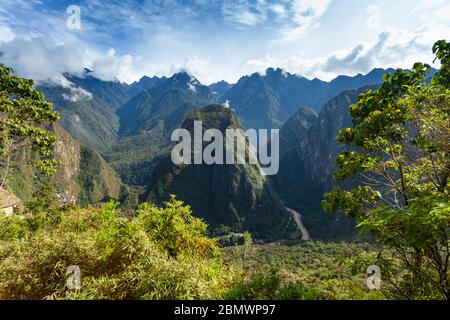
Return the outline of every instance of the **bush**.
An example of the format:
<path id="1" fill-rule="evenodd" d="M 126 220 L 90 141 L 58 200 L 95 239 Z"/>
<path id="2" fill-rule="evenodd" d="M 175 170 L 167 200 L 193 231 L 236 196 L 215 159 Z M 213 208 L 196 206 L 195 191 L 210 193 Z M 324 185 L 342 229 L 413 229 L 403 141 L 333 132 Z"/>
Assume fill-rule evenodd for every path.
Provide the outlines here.
<path id="1" fill-rule="evenodd" d="M 182 201 L 177 201 L 173 195 L 171 200 L 165 204 L 165 208 L 159 208 L 146 202 L 137 209 L 139 223 L 156 244 L 163 250 L 165 250 L 175 257 L 182 252 L 186 252 L 203 256 L 207 256 L 218 252 L 215 240 L 206 238 L 207 225 L 200 219 L 192 216 L 192 212 L 190 206 L 184 206 Z"/>
<path id="2" fill-rule="evenodd" d="M 225 265 L 217 254 L 218 250 L 213 241 L 205 237 L 206 225 L 190 215 L 190 209 L 173 199 L 162 208 L 146 205 L 140 209 L 140 216 L 135 219 L 119 218 L 118 203 L 109 203 L 100 208 L 67 208 L 50 212 L 40 212 L 23 220 L 15 218 L 0 219 L 0 229 L 2 236 L 0 243 L 0 299 L 214 299 L 220 299 L 234 281 L 236 272 Z M 77 290 L 68 290 L 66 283 L 66 272 L 70 265 L 77 265 L 81 271 L 81 288 Z M 162 233 L 170 240 L 164 243 Z"/>
<path id="3" fill-rule="evenodd" d="M 275 294 L 279 289 L 281 285 L 281 277 L 274 271 L 266 273 L 252 275 L 249 279 L 240 281 L 225 295 L 225 299 L 232 300 L 272 300 Z"/>
<path id="4" fill-rule="evenodd" d="M 257 273 L 252 275 L 249 279 L 238 282 L 225 296 L 226 299 L 235 300 L 318 300 L 326 298 L 324 295 L 319 289 L 308 287 L 299 282 L 293 283 L 283 283 L 286 282 L 276 269 L 265 273 Z"/>
<path id="5" fill-rule="evenodd" d="M 22 238 L 28 233 L 27 223 L 19 217 L 15 215 L 0 217 L 0 241 L 12 240 Z"/>

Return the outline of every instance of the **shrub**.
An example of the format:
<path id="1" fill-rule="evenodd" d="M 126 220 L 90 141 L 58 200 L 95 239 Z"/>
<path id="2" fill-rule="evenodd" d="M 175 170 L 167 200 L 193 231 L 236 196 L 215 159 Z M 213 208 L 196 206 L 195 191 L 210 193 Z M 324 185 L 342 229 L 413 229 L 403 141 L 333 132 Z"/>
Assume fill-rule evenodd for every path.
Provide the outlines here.
<path id="1" fill-rule="evenodd" d="M 266 273 L 258 273 L 253 275 L 248 279 L 242 280 L 235 285 L 225 296 L 226 299 L 231 300 L 272 300 L 277 292 L 281 286 L 281 277 L 273 270 Z"/>
<path id="2" fill-rule="evenodd" d="M 24 220 L 0 218 L 0 229 L 3 241 L 0 241 L 0 299 L 205 299 L 220 298 L 234 281 L 236 272 L 225 265 L 217 254 L 218 250 L 213 241 L 205 237 L 206 226 L 199 220 L 190 216 L 190 209 L 174 199 L 163 208 L 145 205 L 140 209 L 140 217 L 136 219 L 119 218 L 118 203 L 111 202 L 99 208 L 66 208 L 37 213 Z M 68 290 L 66 283 L 66 273 L 70 265 L 77 265 L 81 271 L 81 288 L 77 290 Z M 164 242 L 162 235 L 167 236 L 168 242 Z"/>

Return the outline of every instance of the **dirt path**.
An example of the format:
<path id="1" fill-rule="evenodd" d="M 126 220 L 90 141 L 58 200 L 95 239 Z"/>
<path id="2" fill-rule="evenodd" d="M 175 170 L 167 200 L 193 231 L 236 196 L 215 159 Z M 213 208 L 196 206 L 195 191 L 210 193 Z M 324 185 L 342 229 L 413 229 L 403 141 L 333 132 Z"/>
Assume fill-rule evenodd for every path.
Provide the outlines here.
<path id="1" fill-rule="evenodd" d="M 300 213 L 292 209 L 285 207 L 286 211 L 287 210 L 292 214 L 295 221 L 299 229 L 302 234 L 302 240 L 307 241 L 311 240 L 308 230 L 307 230 L 302 221 L 302 217 Z"/>

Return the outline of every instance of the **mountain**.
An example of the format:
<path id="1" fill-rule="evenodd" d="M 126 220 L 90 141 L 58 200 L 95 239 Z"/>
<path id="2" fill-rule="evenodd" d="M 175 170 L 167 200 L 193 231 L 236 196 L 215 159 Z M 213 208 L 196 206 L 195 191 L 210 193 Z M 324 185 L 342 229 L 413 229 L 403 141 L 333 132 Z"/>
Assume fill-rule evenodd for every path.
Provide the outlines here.
<path id="1" fill-rule="evenodd" d="M 308 130 L 316 121 L 318 117 L 317 112 L 312 109 L 308 108 L 301 108 L 290 118 L 285 122 L 280 131 L 280 152 L 283 153 L 283 151 L 288 149 L 295 145 L 295 143 L 305 135 Z"/>
<path id="2" fill-rule="evenodd" d="M 183 120 L 189 112 L 198 107 L 206 105 L 213 100 L 212 95 L 208 87 L 203 85 L 196 79 L 185 72 L 174 74 L 172 77 L 149 89 L 145 90 L 133 98 L 118 111 L 121 126 L 120 133 L 123 136 L 138 134 L 143 131 L 152 129 L 162 121 L 164 125 L 165 130 L 171 131 L 181 124 Z"/>
<path id="3" fill-rule="evenodd" d="M 210 89 L 213 95 L 215 101 L 221 101 L 222 96 L 234 85 L 228 83 L 228 82 L 222 80 L 222 81 L 217 82 L 210 85 L 209 84 L 209 89 Z"/>
<path id="4" fill-rule="evenodd" d="M 248 128 L 280 128 L 284 122 L 288 119 L 301 107 L 307 107 L 319 111 L 326 102 L 344 90 L 355 89 L 371 84 L 381 83 L 385 74 L 394 70 L 375 69 L 366 75 L 358 75 L 354 77 L 341 76 L 329 82 L 322 81 L 317 79 L 309 80 L 303 77 L 291 74 L 280 69 L 269 68 L 264 75 L 258 73 L 243 77 L 230 89 L 222 97 L 220 101 L 224 102 L 228 100 L 231 106 L 242 120 L 244 125 Z"/>
<path id="5" fill-rule="evenodd" d="M 63 181 L 72 185 L 72 188 L 66 190 L 64 196 L 70 201 L 75 200 L 84 205 L 101 201 L 106 201 L 110 199 L 120 199 L 121 193 L 122 183 L 113 170 L 100 155 L 94 149 L 81 145 L 59 126 L 55 126 L 54 131 L 59 139 L 55 147 L 55 158 L 60 160 L 62 165 L 58 169 L 55 178 L 59 181 Z"/>
<path id="6" fill-rule="evenodd" d="M 297 142 L 292 136 L 292 131 L 285 127 L 290 127 L 295 119 L 290 119 L 280 131 L 280 140 L 290 139 L 291 147 L 281 153 L 279 173 L 274 179 L 277 190 L 288 207 L 296 209 L 303 214 L 304 220 L 313 238 L 328 237 L 334 238 L 344 235 L 352 234 L 354 225 L 352 221 L 341 216 L 330 216 L 323 212 L 320 203 L 324 192 L 330 191 L 334 185 L 350 186 L 353 182 L 342 183 L 333 179 L 332 175 L 336 169 L 335 160 L 339 154 L 348 149 L 337 141 L 338 131 L 343 128 L 352 127 L 352 124 L 348 109 L 352 104 L 356 103 L 359 95 L 371 87 L 355 90 L 346 90 L 325 104 L 317 119 L 306 132 L 301 132 L 297 137 Z"/>
<path id="7" fill-rule="evenodd" d="M 65 76 L 70 82 L 94 95 L 96 99 L 102 102 L 104 105 L 116 110 L 128 101 L 131 97 L 128 92 L 129 88 L 127 84 L 121 83 L 117 81 L 103 81 L 94 77 L 90 75 L 90 71 L 88 69 L 85 73 L 84 77 L 78 77 L 67 75 Z"/>
<path id="8" fill-rule="evenodd" d="M 84 205 L 113 199 L 117 200 L 123 196 L 123 185 L 113 170 L 97 152 L 91 148 L 81 145 L 73 138 L 60 126 L 56 124 L 52 126 L 51 131 L 57 136 L 58 140 L 54 148 L 54 158 L 60 161 L 55 175 L 50 177 L 45 177 L 39 174 L 34 167 L 30 165 L 26 165 L 15 168 L 8 182 L 8 186 L 22 200 L 27 201 L 31 199 L 34 192 L 45 185 L 49 184 L 54 187 L 60 203 L 78 203 Z M 26 152 L 21 157 L 28 162 L 33 156 L 30 152 Z"/>
<path id="9" fill-rule="evenodd" d="M 127 91 L 127 93 L 129 97 L 133 97 L 137 95 L 143 91 L 151 88 L 168 79 L 166 77 L 162 77 L 152 76 L 154 77 L 143 76 L 140 80 L 135 82 L 128 86 Z"/>
<path id="10" fill-rule="evenodd" d="M 119 119 L 115 112 L 114 108 L 100 100 L 97 96 L 79 87 L 71 88 L 64 88 L 60 86 L 40 86 L 39 88 L 44 94 L 46 99 L 54 104 L 56 110 L 61 113 L 60 125 L 66 130 L 79 142 L 83 145 L 93 148 L 99 152 L 102 153 L 110 149 L 117 139 L 119 128 Z"/>
<path id="11" fill-rule="evenodd" d="M 196 79 L 185 72 L 176 74 L 155 86 L 145 90 L 133 98 L 117 112 L 120 119 L 120 139 L 105 156 L 106 158 L 120 174 L 124 182 L 133 185 L 144 185 L 148 184 L 154 166 L 167 151 L 170 145 L 170 136 L 172 131 L 180 127 L 187 114 L 195 109 L 212 103 L 213 97 L 208 87 L 203 85 Z"/>
<path id="12" fill-rule="evenodd" d="M 288 222 L 289 217 L 269 180 L 260 174 L 260 166 L 247 164 L 241 165 L 230 164 L 224 165 L 208 165 L 204 164 L 192 165 L 176 165 L 172 163 L 171 157 L 167 156 L 156 167 L 149 185 L 146 200 L 158 203 L 168 200 L 171 194 L 177 195 L 178 199 L 182 200 L 192 206 L 194 214 L 204 219 L 214 229 L 225 227 L 235 231 L 242 231 L 247 230 L 260 237 L 266 237 L 279 236 Z M 182 128 L 186 129 L 193 135 L 193 121 L 202 121 L 204 130 L 214 127 L 224 133 L 227 128 L 242 128 L 239 120 L 232 110 L 221 105 L 212 105 L 191 112 L 183 123 Z"/>

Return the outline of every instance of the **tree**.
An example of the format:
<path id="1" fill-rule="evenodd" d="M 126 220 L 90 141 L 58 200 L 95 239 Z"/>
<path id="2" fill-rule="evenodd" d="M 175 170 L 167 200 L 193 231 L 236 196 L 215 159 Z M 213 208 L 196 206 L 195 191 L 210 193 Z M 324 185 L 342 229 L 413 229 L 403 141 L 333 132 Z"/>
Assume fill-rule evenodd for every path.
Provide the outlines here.
<path id="1" fill-rule="evenodd" d="M 56 136 L 46 128 L 60 118 L 59 113 L 53 111 L 53 106 L 50 102 L 46 101 L 43 95 L 40 91 L 33 87 L 33 81 L 17 77 L 12 75 L 13 70 L 0 63 L 0 157 L 1 161 L 0 166 L 4 171 L 0 176 L 0 187 L 4 186 L 8 177 L 11 167 L 19 157 L 17 153 L 21 150 L 25 152 L 34 151 L 38 155 L 32 164 L 48 175 L 53 174 L 58 161 L 51 159 L 53 145 L 56 141 Z"/>
<path id="2" fill-rule="evenodd" d="M 430 67 L 421 63 L 415 64 L 411 71 L 397 70 L 394 74 L 385 76 L 385 81 L 378 90 L 366 92 L 359 97 L 358 102 L 349 109 L 354 127 L 341 130 L 338 136 L 339 142 L 353 147 L 353 151 L 343 152 L 336 160 L 338 169 L 334 177 L 340 181 L 358 175 L 361 183 L 352 190 L 344 191 L 337 187 L 324 196 L 323 207 L 330 212 L 344 211 L 346 215 L 355 218 L 361 230 L 370 232 L 383 243 L 395 249 L 406 273 L 397 274 L 401 279 L 396 288 L 403 297 L 412 298 L 439 296 L 450 300 L 449 261 L 450 202 L 449 197 L 450 154 L 450 42 L 440 41 L 433 46 L 433 52 L 441 62 L 441 69 L 429 80 Z"/>

